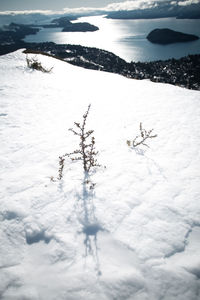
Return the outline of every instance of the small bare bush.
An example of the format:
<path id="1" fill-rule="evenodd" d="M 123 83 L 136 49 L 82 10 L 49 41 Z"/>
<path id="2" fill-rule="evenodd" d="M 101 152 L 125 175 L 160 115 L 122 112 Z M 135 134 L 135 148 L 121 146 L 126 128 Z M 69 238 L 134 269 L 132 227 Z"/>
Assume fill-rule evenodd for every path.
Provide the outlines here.
<path id="1" fill-rule="evenodd" d="M 65 156 L 69 156 L 73 162 L 74 161 L 81 160 L 83 164 L 83 167 L 84 171 L 88 173 L 93 167 L 98 167 L 100 166 L 97 161 L 96 156 L 98 153 L 95 149 L 95 139 L 92 135 L 94 132 L 94 130 L 90 130 L 86 131 L 86 123 L 87 119 L 91 106 L 90 104 L 85 114 L 83 115 L 83 119 L 82 124 L 78 123 L 79 122 L 74 122 L 75 128 L 71 128 L 68 130 L 72 132 L 72 133 L 80 138 L 79 148 L 71 153 L 67 154 L 65 154 Z"/>
<path id="2" fill-rule="evenodd" d="M 59 158 L 59 163 L 58 178 L 56 179 L 61 180 L 63 176 L 63 172 L 65 159 L 61 156 Z"/>
<path id="3" fill-rule="evenodd" d="M 37 71 L 42 71 L 44 73 L 49 73 L 51 72 L 53 68 L 49 69 L 44 68 L 41 63 L 42 62 L 39 62 L 37 58 L 33 58 L 31 59 L 27 57 L 29 56 L 26 56 L 26 59 L 27 65 L 30 69 L 39 70 Z"/>
<path id="4" fill-rule="evenodd" d="M 145 145 L 143 146 L 149 147 L 146 143 L 147 138 L 148 139 L 151 139 L 157 137 L 157 135 L 154 135 L 152 134 L 153 130 L 154 129 L 152 129 L 148 131 L 142 127 L 142 123 L 141 122 L 139 127 L 140 131 L 140 134 L 135 137 L 133 141 L 127 140 L 127 145 L 130 146 L 136 147 L 140 145 Z"/>
<path id="5" fill-rule="evenodd" d="M 74 128 L 70 128 L 69 131 L 70 131 L 80 139 L 79 148 L 70 153 L 67 153 L 59 157 L 59 167 L 57 180 L 61 180 L 63 176 L 65 157 L 69 157 L 73 161 L 82 161 L 83 167 L 85 174 L 89 174 L 90 170 L 94 167 L 100 167 L 100 166 L 97 161 L 96 156 L 99 152 L 95 150 L 95 139 L 92 135 L 94 132 L 94 130 L 86 130 L 86 123 L 87 119 L 90 109 L 91 105 L 89 105 L 87 110 L 85 114 L 83 115 L 83 119 L 82 124 L 77 122 L 74 122 Z M 51 178 L 52 181 L 54 181 L 54 178 Z M 93 189 L 95 184 L 92 184 Z"/>

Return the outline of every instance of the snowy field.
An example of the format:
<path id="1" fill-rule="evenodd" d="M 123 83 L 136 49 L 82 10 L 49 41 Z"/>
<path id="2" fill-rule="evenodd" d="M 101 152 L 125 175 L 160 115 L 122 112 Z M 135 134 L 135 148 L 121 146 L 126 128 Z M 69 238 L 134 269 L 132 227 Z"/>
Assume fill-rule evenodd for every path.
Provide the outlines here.
<path id="1" fill-rule="evenodd" d="M 20 51 L 0 57 L 0 184 L 1 188 L 0 213 L 0 299 L 5 300 L 176 300 L 200 300 L 200 126 L 200 92 L 185 89 L 169 85 L 128 79 L 118 75 L 79 68 L 49 57 L 37 56 L 46 68 L 54 67 L 52 72 L 47 74 L 27 68 L 25 55 Z M 82 117 L 91 102 L 91 108 L 87 120 L 86 129 L 93 129 L 96 142 L 96 148 L 99 152 L 97 159 L 102 166 L 91 172 L 90 179 L 95 185 L 92 190 L 85 182 L 83 168 L 80 161 L 74 162 L 66 157 L 62 180 L 51 181 L 51 177 L 58 177 L 59 156 L 77 150 L 79 139 L 69 131 L 75 121 L 82 122 Z M 142 146 L 135 148 L 129 147 L 125 141 L 134 139 L 139 132 L 140 121 L 148 131 L 153 128 L 157 138 L 147 140 L 148 147 Z"/>

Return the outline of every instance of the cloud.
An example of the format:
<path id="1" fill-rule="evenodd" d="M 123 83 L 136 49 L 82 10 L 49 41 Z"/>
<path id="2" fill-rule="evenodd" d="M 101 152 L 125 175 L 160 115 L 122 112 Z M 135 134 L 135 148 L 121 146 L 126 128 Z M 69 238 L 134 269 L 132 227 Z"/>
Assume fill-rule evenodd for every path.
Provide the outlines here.
<path id="1" fill-rule="evenodd" d="M 199 2 L 199 0 L 185 0 L 183 1 L 179 1 L 178 4 L 180 6 L 185 6 L 193 4 L 198 4 Z"/>
<path id="2" fill-rule="evenodd" d="M 133 1 L 126 1 L 118 3 L 112 3 L 108 5 L 104 8 L 104 10 L 109 11 L 129 10 L 141 9 L 150 9 L 155 7 L 162 6 L 168 4 L 172 6 L 177 5 L 181 6 L 185 6 L 193 4 L 199 3 L 199 0 L 182 0 L 176 1 L 166 0 L 168 1 L 162 0 L 137 0 Z"/>
<path id="3" fill-rule="evenodd" d="M 154 6 L 155 4 L 155 2 L 150 0 L 151 1 L 141 1 L 138 0 L 134 1 L 128 1 L 117 3 L 113 3 L 108 5 L 105 9 L 109 11 L 127 10 L 141 9 L 150 8 Z"/>
<path id="4" fill-rule="evenodd" d="M 85 7 L 82 7 L 78 8 L 64 8 L 63 11 L 65 13 L 74 14 L 87 13 L 96 11 L 100 11 L 104 9 L 105 8 L 101 8 Z"/>
<path id="5" fill-rule="evenodd" d="M 55 14 L 55 11 L 47 10 L 23 10 L 21 11 L 0 11 L 0 15 L 22 15 L 37 14 L 48 15 Z"/>
<path id="6" fill-rule="evenodd" d="M 116 3 L 114 2 L 104 7 L 95 8 L 93 7 L 68 8 L 63 8 L 65 9 L 57 11 L 47 10 L 35 10 L 13 11 L 0 11 L 0 16 L 3 15 L 10 15 L 31 14 L 53 15 L 66 14 L 82 14 L 91 13 L 96 11 L 101 12 L 101 11 L 105 12 L 124 10 L 146 9 L 151 9 L 151 8 L 160 6 L 168 4 L 172 6 L 178 5 L 181 6 L 185 6 L 199 3 L 199 0 L 145 0 L 128 0 L 130 1 L 125 1 Z"/>
<path id="7" fill-rule="evenodd" d="M 80 13 L 96 11 L 110 11 L 129 10 L 141 9 L 152 8 L 158 6 L 158 3 L 163 3 L 164 0 L 130 0 L 128 1 L 118 2 L 114 2 L 104 7 L 96 8 L 83 7 L 79 8 L 64 8 L 64 11 L 67 13 Z M 169 4 L 171 0 L 166 0 L 168 1 L 164 1 L 165 2 L 169 2 Z M 190 1 L 194 1 L 196 0 L 192 0 Z"/>

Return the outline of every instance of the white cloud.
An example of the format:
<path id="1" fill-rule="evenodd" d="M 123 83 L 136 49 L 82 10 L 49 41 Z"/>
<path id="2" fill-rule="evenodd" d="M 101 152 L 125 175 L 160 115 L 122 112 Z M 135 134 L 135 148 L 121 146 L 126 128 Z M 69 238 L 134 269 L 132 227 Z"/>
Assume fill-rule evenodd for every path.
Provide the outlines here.
<path id="1" fill-rule="evenodd" d="M 128 10 L 141 9 L 150 8 L 154 6 L 155 5 L 155 1 L 150 0 L 148 1 L 143 1 L 138 0 L 134 1 L 127 1 L 118 3 L 114 3 L 110 4 L 105 8 L 110 11 L 113 10 Z"/>
<path id="2" fill-rule="evenodd" d="M 55 11 L 47 10 L 25 10 L 21 11 L 0 11 L 0 15 L 20 15 L 24 14 L 22 15 L 28 14 L 26 15 L 31 14 L 41 14 L 46 15 L 55 14 Z"/>
<path id="3" fill-rule="evenodd" d="M 167 2 L 172 5 L 187 6 L 187 5 L 199 3 L 199 0 L 180 0 L 178 1 L 174 0 L 170 1 L 170 0 L 165 1 L 161 0 L 129 0 L 131 1 L 126 1 L 115 3 L 117 2 L 114 2 L 104 7 L 97 8 L 91 7 L 69 8 L 63 8 L 65 9 L 59 11 L 45 10 L 36 10 L 14 11 L 0 11 L 0 15 L 10 15 L 31 14 L 36 14 L 51 15 L 67 13 L 72 14 L 88 13 L 96 11 L 111 11 L 128 10 L 141 9 L 152 8 L 163 4 Z"/>
<path id="4" fill-rule="evenodd" d="M 108 11 L 128 10 L 152 8 L 163 4 L 169 3 L 173 6 L 174 5 L 186 6 L 194 3 L 199 3 L 199 0 L 187 0 L 171 1 L 155 0 L 137 0 L 133 1 L 126 1 L 118 3 L 112 3 L 105 7 L 104 9 Z"/>
<path id="5" fill-rule="evenodd" d="M 179 1 L 178 4 L 180 6 L 185 6 L 193 4 L 198 4 L 199 2 L 199 0 L 185 0 L 183 1 Z"/>
<path id="6" fill-rule="evenodd" d="M 64 11 L 67 13 L 81 13 L 93 11 L 109 11 L 128 10 L 140 9 L 151 8 L 157 6 L 157 2 L 159 2 L 163 0 L 134 0 L 136 1 L 132 1 L 114 2 L 104 7 L 98 8 L 80 7 L 82 8 L 64 8 Z"/>
<path id="7" fill-rule="evenodd" d="M 63 9 L 64 13 L 76 14 L 83 13 L 93 12 L 98 10 L 102 10 L 105 8 L 101 8 L 85 7 L 82 7 L 78 8 L 65 8 Z"/>

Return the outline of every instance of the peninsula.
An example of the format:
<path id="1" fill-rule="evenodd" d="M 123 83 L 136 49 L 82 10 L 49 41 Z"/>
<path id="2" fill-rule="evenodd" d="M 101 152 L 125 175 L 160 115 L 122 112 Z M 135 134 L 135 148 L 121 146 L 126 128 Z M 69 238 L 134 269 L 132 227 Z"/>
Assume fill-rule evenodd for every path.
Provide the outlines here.
<path id="1" fill-rule="evenodd" d="M 69 17 L 60 17 L 62 18 L 54 19 L 51 23 L 51 24 L 44 26 L 46 27 L 48 26 L 52 28 L 55 27 L 59 27 L 63 28 L 62 31 L 63 32 L 91 32 L 99 30 L 99 28 L 98 27 L 86 22 L 78 22 L 72 23 L 71 20 L 75 20 L 73 18 L 69 19 Z"/>

